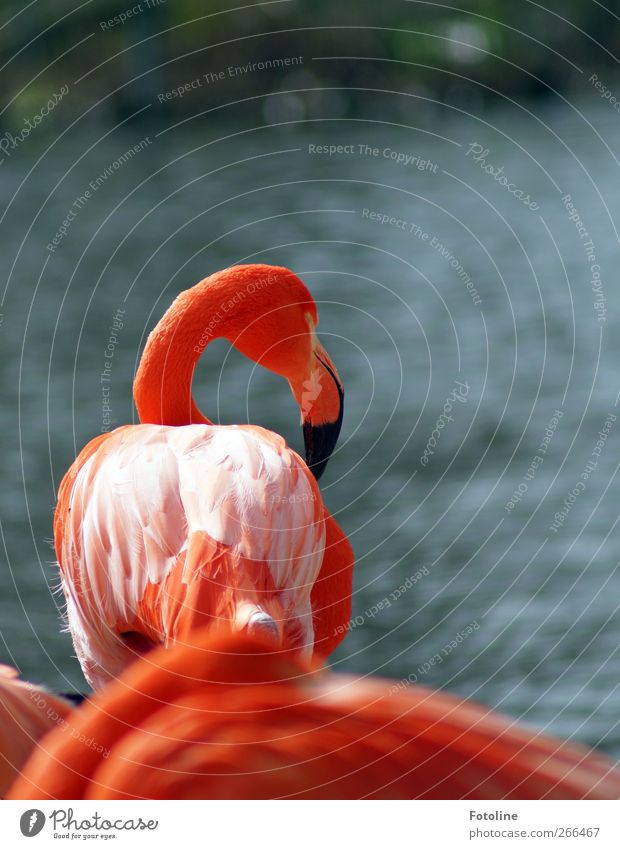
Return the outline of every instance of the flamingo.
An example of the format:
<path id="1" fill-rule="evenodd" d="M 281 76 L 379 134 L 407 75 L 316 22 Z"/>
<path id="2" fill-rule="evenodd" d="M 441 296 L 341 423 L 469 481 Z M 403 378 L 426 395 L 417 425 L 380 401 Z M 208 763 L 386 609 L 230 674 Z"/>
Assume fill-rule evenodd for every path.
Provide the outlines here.
<path id="1" fill-rule="evenodd" d="M 218 630 L 262 632 L 278 643 L 309 655 L 328 656 L 344 636 L 350 616 L 353 551 L 344 533 L 324 506 L 317 483 L 338 439 L 343 415 L 343 388 L 337 369 L 317 338 L 318 309 L 304 283 L 288 269 L 264 265 L 238 265 L 216 273 L 179 295 L 149 336 L 134 381 L 134 398 L 141 424 L 122 426 L 87 443 L 61 482 L 54 522 L 55 545 L 66 603 L 66 620 L 86 679 L 95 690 L 119 674 L 137 653 L 185 639 L 200 624 Z M 287 379 L 301 410 L 306 462 L 275 433 L 254 425 L 215 426 L 200 411 L 192 398 L 192 377 L 197 361 L 211 340 L 223 336 L 245 356 Z"/>
<path id="2" fill-rule="evenodd" d="M 159 649 L 132 664 L 122 675 L 71 715 L 75 733 L 51 732 L 31 757 L 8 794 L 8 799 L 380 799 L 617 799 L 620 795 L 620 775 L 608 759 L 586 748 L 548 737 L 473 703 L 415 685 L 401 688 L 399 683 L 378 678 L 358 678 L 318 670 L 293 652 L 274 651 L 264 638 L 243 633 L 218 635 L 203 629 L 193 634 L 192 644 Z"/>
<path id="3" fill-rule="evenodd" d="M 49 693 L 45 689 L 20 680 L 17 671 L 11 667 L 0 664 L 0 799 L 3 797 L 40 738 L 50 730 L 64 724 L 64 719 L 72 709 L 71 703 L 60 697 Z"/>

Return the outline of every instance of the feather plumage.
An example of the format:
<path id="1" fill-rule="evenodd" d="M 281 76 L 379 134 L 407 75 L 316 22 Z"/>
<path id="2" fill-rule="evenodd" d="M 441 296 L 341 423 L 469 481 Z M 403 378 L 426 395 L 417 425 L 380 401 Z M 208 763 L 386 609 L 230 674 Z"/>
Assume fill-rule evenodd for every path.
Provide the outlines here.
<path id="1" fill-rule="evenodd" d="M 617 799 L 620 795 L 620 775 L 611 761 L 587 748 L 550 738 L 476 704 L 417 686 L 400 689 L 394 682 L 378 678 L 362 679 L 312 670 L 295 655 L 271 652 L 267 644 L 241 635 L 213 638 L 204 630 L 195 634 L 195 645 L 157 651 L 137 663 L 71 717 L 78 734 L 98 742 L 106 757 L 56 732 L 45 739 L 45 750 L 34 754 L 8 796 L 14 799 L 171 799 L 271 799 L 275 798 L 328 799 Z"/>
<path id="2" fill-rule="evenodd" d="M 87 446 L 69 472 L 60 492 L 56 544 L 67 602 L 67 617 L 77 653 L 89 682 L 96 687 L 120 672 L 133 655 L 132 647 L 122 642 L 121 634 L 137 632 L 160 644 L 183 638 L 199 623 L 220 629 L 244 627 L 252 613 L 263 612 L 272 617 L 284 642 L 311 653 L 314 641 L 310 596 L 324 556 L 325 522 L 318 486 L 301 458 L 278 436 L 259 427 L 193 425 L 180 428 L 152 425 L 121 427 L 95 447 Z"/>

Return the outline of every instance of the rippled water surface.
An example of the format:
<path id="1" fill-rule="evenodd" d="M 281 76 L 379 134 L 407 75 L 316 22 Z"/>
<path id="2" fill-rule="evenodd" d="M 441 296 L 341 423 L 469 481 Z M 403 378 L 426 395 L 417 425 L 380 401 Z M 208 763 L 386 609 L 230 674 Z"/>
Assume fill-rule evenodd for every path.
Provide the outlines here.
<path id="1" fill-rule="evenodd" d="M 61 633 L 51 532 L 57 484 L 78 450 L 102 429 L 102 374 L 114 314 L 124 309 L 111 364 L 112 423 L 132 421 L 131 379 L 144 337 L 177 293 L 217 268 L 249 260 L 288 265 L 305 280 L 319 303 L 321 336 L 346 385 L 346 413 L 341 442 L 322 481 L 323 496 L 351 539 L 357 556 L 353 627 L 332 661 L 340 669 L 407 678 L 480 700 L 540 727 L 620 753 L 618 720 L 620 557 L 617 400 L 620 384 L 617 216 L 620 204 L 614 178 L 618 148 L 617 115 L 603 105 L 584 114 L 539 105 L 496 112 L 486 122 L 462 116 L 398 128 L 374 122 L 337 121 L 243 132 L 220 126 L 182 127 L 157 137 L 157 128 L 125 126 L 102 138 L 96 127 L 52 145 L 36 137 L 2 171 L 4 201 L 11 201 L 2 222 L 4 298 L 0 374 L 2 388 L 3 484 L 0 494 L 3 538 L 0 607 L 3 659 L 17 665 L 25 675 L 64 689 L 85 687 L 67 635 Z M 300 449 L 299 415 L 285 381 L 258 369 L 219 340 L 210 346 L 195 376 L 199 405 L 215 422 L 257 422 L 282 433 Z M 75 203 L 108 168 L 109 173 L 78 209 L 53 253 L 47 248 Z M 595 262 L 588 256 L 566 197 L 568 193 L 592 241 Z M 111 171 L 109 166 L 147 135 L 141 153 Z M 332 157 L 308 149 L 326 144 L 350 146 Z M 482 168 L 485 164 L 503 168 L 513 190 Z M 600 266 L 600 295 L 591 289 L 592 265 Z M 474 144 L 489 151 L 477 163 Z"/>

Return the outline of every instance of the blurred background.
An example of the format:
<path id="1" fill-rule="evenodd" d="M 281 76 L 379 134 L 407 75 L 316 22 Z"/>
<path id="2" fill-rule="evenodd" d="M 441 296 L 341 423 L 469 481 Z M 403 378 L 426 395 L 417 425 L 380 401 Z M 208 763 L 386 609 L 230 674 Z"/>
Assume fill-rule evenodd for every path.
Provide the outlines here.
<path id="1" fill-rule="evenodd" d="M 0 3 L 1 387 L 0 426 L 4 444 L 0 515 L 0 661 L 16 665 L 26 677 L 62 689 L 86 689 L 68 635 L 61 632 L 62 605 L 51 539 L 56 491 L 64 473 L 84 444 L 103 429 L 135 420 L 130 385 L 145 338 L 176 294 L 222 266 L 256 261 L 287 265 L 304 279 L 319 304 L 321 337 L 345 383 L 346 405 L 342 440 L 321 482 L 326 503 L 348 534 L 357 556 L 352 629 L 331 662 L 337 669 L 402 678 L 474 698 L 534 725 L 619 755 L 620 615 L 619 445 L 620 339 L 619 309 L 620 3 L 573 0 L 551 10 L 533 2 L 333 4 L 319 0 L 278 0 L 244 6 L 184 0 L 74 3 L 34 0 L 28 3 Z M 261 424 L 282 433 L 297 450 L 302 448 L 298 411 L 283 380 L 258 369 L 220 340 L 209 345 L 193 383 L 199 405 L 214 422 Z M 105 410 L 101 377 L 112 350 L 109 407 Z"/>

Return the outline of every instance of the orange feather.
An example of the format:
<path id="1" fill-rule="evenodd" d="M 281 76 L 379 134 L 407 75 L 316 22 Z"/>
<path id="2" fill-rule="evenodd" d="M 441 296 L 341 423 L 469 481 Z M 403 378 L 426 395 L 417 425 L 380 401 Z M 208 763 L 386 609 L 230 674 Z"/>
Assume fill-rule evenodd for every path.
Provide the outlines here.
<path id="1" fill-rule="evenodd" d="M 51 694 L 44 689 L 20 680 L 15 670 L 6 666 L 0 666 L 0 798 L 2 798 L 41 737 L 54 728 L 64 726 L 64 719 L 72 709 L 72 705 L 67 701 Z"/>
<path id="2" fill-rule="evenodd" d="M 102 754 L 56 731 L 46 738 L 44 748 L 34 753 L 9 794 L 10 799 L 167 799 L 377 798 L 397 799 L 599 799 L 620 797 L 620 775 L 609 760 L 585 748 L 547 737 L 473 703 L 416 686 L 402 689 L 394 682 L 380 679 L 358 679 L 313 669 L 289 652 L 273 652 L 265 643 L 241 635 L 213 638 L 205 630 L 193 633 L 193 645 L 157 651 L 133 664 L 122 676 L 71 716 L 77 734 L 96 743 Z"/>

